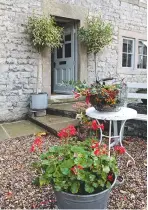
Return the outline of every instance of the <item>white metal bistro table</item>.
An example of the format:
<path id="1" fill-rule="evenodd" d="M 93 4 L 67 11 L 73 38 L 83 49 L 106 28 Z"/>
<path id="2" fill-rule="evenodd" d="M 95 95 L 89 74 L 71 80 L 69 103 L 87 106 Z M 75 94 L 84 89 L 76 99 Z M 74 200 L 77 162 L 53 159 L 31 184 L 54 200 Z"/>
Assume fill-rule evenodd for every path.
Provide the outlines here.
<path id="1" fill-rule="evenodd" d="M 98 124 L 100 124 L 98 120 L 110 121 L 109 122 L 109 134 L 108 136 L 103 134 L 101 127 L 100 130 L 100 143 L 102 142 L 102 138 L 105 137 L 109 139 L 109 156 L 110 154 L 110 148 L 119 142 L 122 147 L 122 138 L 124 130 L 124 126 L 127 120 L 131 119 L 136 118 L 137 114 L 137 111 L 133 109 L 125 107 L 121 107 L 119 111 L 113 112 L 106 112 L 100 111 L 102 112 L 97 111 L 94 107 L 91 107 L 86 110 L 86 115 L 89 117 L 97 120 Z M 120 131 L 118 134 L 117 127 L 117 121 L 121 121 L 121 124 Z M 112 137 L 112 121 L 114 125 L 114 134 Z M 111 143 L 111 139 L 116 139 L 112 144 Z M 126 152 L 133 160 L 135 162 L 133 157 L 127 153 L 127 150 Z"/>

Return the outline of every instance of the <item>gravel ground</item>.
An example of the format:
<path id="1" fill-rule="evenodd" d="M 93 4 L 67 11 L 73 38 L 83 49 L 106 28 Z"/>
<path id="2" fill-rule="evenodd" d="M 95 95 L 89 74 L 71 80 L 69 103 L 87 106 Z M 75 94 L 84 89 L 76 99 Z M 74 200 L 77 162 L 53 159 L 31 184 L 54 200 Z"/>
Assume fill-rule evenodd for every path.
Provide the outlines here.
<path id="1" fill-rule="evenodd" d="M 55 209 L 55 198 L 52 190 L 50 186 L 46 187 L 38 188 L 32 185 L 32 178 L 36 175 L 31 169 L 31 164 L 37 157 L 29 151 L 34 139 L 33 136 L 24 137 L 6 140 L 0 142 L 0 209 L 20 209 L 24 208 L 29 209 Z M 146 143 L 144 140 L 136 138 L 128 138 L 124 142 L 124 144 L 129 153 L 135 158 L 136 163 L 134 166 L 130 161 L 127 167 L 127 163 L 129 159 L 127 155 L 122 156 L 118 161 L 120 169 L 120 174 L 124 176 L 125 181 L 124 184 L 113 189 L 111 193 L 108 209 L 146 209 L 147 184 L 146 175 L 147 177 L 146 170 L 147 166 L 146 161 Z M 44 141 L 45 148 L 44 149 L 53 144 L 57 144 L 59 140 L 53 135 L 49 135 Z"/>

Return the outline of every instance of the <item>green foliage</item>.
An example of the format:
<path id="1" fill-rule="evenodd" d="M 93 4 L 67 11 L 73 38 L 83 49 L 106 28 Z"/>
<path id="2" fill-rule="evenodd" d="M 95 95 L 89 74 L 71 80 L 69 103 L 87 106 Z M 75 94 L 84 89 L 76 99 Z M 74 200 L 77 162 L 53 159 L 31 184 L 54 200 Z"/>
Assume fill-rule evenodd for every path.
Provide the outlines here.
<path id="1" fill-rule="evenodd" d="M 109 182 L 108 178 L 107 178 L 109 174 L 113 174 L 113 180 L 118 172 L 118 169 L 116 160 L 114 156 L 108 157 L 107 153 L 107 148 L 102 144 L 98 147 L 94 149 L 92 146 L 94 143 L 98 145 L 97 141 L 90 139 L 88 139 L 83 142 L 79 141 L 74 143 L 72 142 L 58 146 L 51 147 L 48 151 L 40 156 L 41 159 L 39 163 L 35 165 L 37 169 L 39 175 L 36 179 L 34 183 L 39 182 L 40 186 L 50 184 L 52 184 L 55 190 L 59 191 L 63 191 L 75 194 L 87 194 L 96 193 L 104 190 L 110 187 L 113 181 Z M 95 149 L 99 149 L 100 155 L 95 156 Z"/>
<path id="2" fill-rule="evenodd" d="M 32 16 L 34 17 L 29 17 L 27 26 L 26 27 L 27 30 L 26 30 L 29 35 L 32 44 L 39 52 L 41 51 L 46 47 L 50 47 L 51 49 L 53 48 L 60 47 L 61 45 L 62 38 L 63 28 L 57 26 L 55 21 L 54 18 L 50 17 L 42 16 L 38 17 Z"/>
<path id="3" fill-rule="evenodd" d="M 87 27 L 81 27 L 78 32 L 78 34 L 80 41 L 84 43 L 87 47 L 89 53 L 90 52 L 97 53 L 98 52 L 102 49 L 112 41 L 112 28 L 110 23 L 106 23 L 100 18 L 102 17 L 92 17 L 91 19 L 87 18 Z"/>

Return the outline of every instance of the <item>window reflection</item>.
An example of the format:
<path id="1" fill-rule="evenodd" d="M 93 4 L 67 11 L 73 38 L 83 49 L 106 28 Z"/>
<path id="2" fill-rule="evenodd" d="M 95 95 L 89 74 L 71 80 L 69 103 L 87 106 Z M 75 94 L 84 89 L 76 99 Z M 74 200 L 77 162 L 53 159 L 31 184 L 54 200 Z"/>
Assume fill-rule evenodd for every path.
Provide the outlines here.
<path id="1" fill-rule="evenodd" d="M 142 40 L 139 40 L 138 45 L 138 61 L 137 68 L 146 69 L 147 69 L 147 42 Z"/>

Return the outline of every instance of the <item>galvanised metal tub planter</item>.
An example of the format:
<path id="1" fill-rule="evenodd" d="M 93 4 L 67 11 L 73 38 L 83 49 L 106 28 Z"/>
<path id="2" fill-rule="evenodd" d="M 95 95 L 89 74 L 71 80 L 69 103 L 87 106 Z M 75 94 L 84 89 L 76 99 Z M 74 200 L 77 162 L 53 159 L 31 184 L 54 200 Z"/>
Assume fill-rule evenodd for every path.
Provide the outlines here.
<path id="1" fill-rule="evenodd" d="M 48 105 L 48 94 L 46 93 L 40 93 L 36 94 L 32 94 L 31 97 L 30 108 L 34 110 L 42 110 L 47 109 Z"/>
<path id="2" fill-rule="evenodd" d="M 59 192 L 55 191 L 55 193 L 57 200 L 57 205 L 59 209 L 107 209 L 107 208 L 109 197 L 111 190 L 114 186 L 119 184 L 119 181 L 116 182 L 117 178 L 115 178 L 115 179 L 111 187 L 111 188 L 105 190 L 101 192 L 95 194 L 85 195 L 80 195 L 72 194 L 64 192 Z"/>

